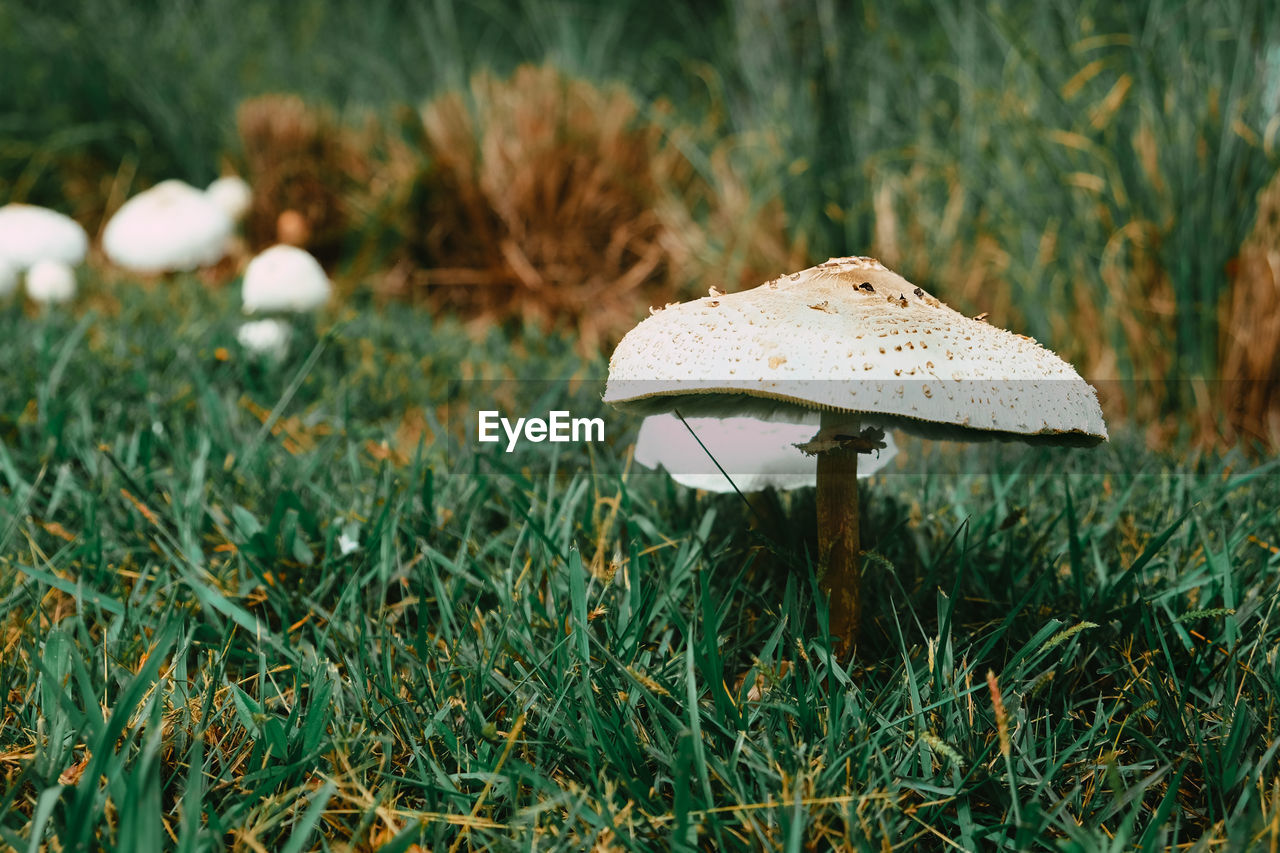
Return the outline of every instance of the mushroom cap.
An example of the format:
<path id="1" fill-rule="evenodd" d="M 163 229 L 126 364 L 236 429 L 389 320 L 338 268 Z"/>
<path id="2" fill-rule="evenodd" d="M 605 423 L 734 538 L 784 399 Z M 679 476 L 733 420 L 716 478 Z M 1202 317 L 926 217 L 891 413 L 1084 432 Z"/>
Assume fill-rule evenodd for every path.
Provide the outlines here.
<path id="1" fill-rule="evenodd" d="M 999 438 L 1058 444 L 1094 444 L 1108 437 L 1096 393 L 1069 364 L 1031 339 L 962 315 L 872 258 L 839 258 L 738 293 L 711 296 L 656 311 L 624 337 L 612 356 L 604 400 L 622 410 L 650 414 L 679 408 L 684 415 L 750 415 L 767 417 L 813 409 L 852 413 L 861 420 L 930 437 L 965 440 Z"/>
<path id="2" fill-rule="evenodd" d="M 76 281 L 73 268 L 68 264 L 55 260 L 42 260 L 32 265 L 26 275 L 26 294 L 33 302 L 44 305 L 65 303 L 74 298 L 76 291 Z"/>
<path id="3" fill-rule="evenodd" d="M 684 423 L 672 413 L 647 416 L 641 424 L 635 447 L 635 462 L 650 468 L 663 467 L 676 482 L 688 487 L 720 493 L 733 491 L 734 485 L 742 492 L 760 491 L 766 488 L 791 489 L 816 486 L 817 458 L 804 453 L 795 446 L 812 438 L 819 425 L 818 413 L 814 412 L 797 423 L 787 423 L 742 416 L 725 418 L 686 418 Z M 892 436 L 885 434 L 886 447 L 874 453 L 859 454 L 857 471 L 860 478 L 869 477 L 889 463 L 898 452 Z"/>
<path id="4" fill-rule="evenodd" d="M 26 269 L 42 260 L 54 260 L 75 266 L 82 262 L 87 252 L 88 240 L 86 232 L 76 221 L 61 213 L 47 208 L 23 204 L 11 203 L 0 208 L 0 255 L 20 269 Z"/>
<path id="5" fill-rule="evenodd" d="M 275 318 L 244 322 L 237 331 L 237 340 L 246 350 L 259 355 L 265 355 L 277 358 L 283 357 L 287 350 L 291 335 L 291 331 L 288 325 Z"/>
<path id="6" fill-rule="evenodd" d="M 248 212 L 252 203 L 252 191 L 246 181 L 235 175 L 227 175 L 214 180 L 206 189 L 206 196 L 234 222 L 241 220 Z"/>
<path id="7" fill-rule="evenodd" d="M 292 209 L 286 209 L 278 215 L 276 225 L 276 235 L 279 243 L 301 247 L 305 247 L 311 238 L 310 226 L 306 218 L 299 211 Z"/>
<path id="8" fill-rule="evenodd" d="M 333 287 L 319 262 L 305 250 L 292 246 L 280 244 L 266 249 L 250 261 L 245 271 L 242 288 L 243 309 L 246 313 L 263 312 L 306 312 L 320 308 L 330 297 Z"/>
<path id="9" fill-rule="evenodd" d="M 217 263 L 225 254 L 233 229 L 232 218 L 203 192 L 181 181 L 166 180 L 128 200 L 109 221 L 103 233 L 103 247 L 108 257 L 118 265 L 137 273 L 153 273 L 187 271 Z"/>
<path id="10" fill-rule="evenodd" d="M 17 288 L 19 278 L 20 270 L 16 264 L 3 257 L 0 257 L 0 299 L 7 297 L 13 293 Z"/>

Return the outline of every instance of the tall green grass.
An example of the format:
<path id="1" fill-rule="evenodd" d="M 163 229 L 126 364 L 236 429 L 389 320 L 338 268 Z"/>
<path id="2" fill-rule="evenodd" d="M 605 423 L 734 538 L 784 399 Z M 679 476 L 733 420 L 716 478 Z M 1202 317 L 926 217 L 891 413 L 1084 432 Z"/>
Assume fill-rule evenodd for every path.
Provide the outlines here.
<path id="1" fill-rule="evenodd" d="M 697 496 L 659 475 L 627 470 L 628 421 L 610 417 L 609 444 L 479 455 L 449 438 L 452 423 L 487 400 L 470 377 L 565 377 L 556 399 L 571 408 L 597 407 L 604 363 L 574 355 L 572 342 L 534 331 L 476 336 L 415 311 L 343 313 L 300 328 L 293 353 L 278 365 L 249 359 L 234 345 L 234 295 L 185 278 L 146 290 L 119 283 L 120 314 L 28 316 L 11 306 L 0 314 L 0 451 L 0 844 L 25 848 L 321 849 L 348 840 L 359 849 L 583 848 L 596 842 L 632 849 L 834 846 L 990 849 L 1210 846 L 1244 849 L 1274 840 L 1277 602 L 1280 485 L 1275 467 L 1207 456 L 1177 462 L 1145 451 L 1131 435 L 1095 453 L 1012 452 L 999 446 L 937 453 L 922 473 L 890 474 L 866 489 L 867 631 L 852 663 L 830 658 L 806 549 L 813 549 L 812 496 L 780 497 L 774 523 L 759 524 L 737 498 Z M 420 407 L 421 441 L 403 432 L 408 407 Z M 88 305 L 100 304 L 106 284 L 88 280 Z"/>
<path id="2" fill-rule="evenodd" d="M 762 155 L 777 165 L 774 190 L 786 200 L 797 237 L 806 240 L 815 258 L 870 249 L 877 243 L 877 218 L 891 211 L 899 222 L 900 265 L 931 279 L 939 292 L 958 295 L 977 311 L 999 306 L 999 296 L 961 286 L 984 238 L 993 241 L 997 256 L 991 290 L 1007 290 L 1026 330 L 1049 344 L 1084 356 L 1095 344 L 1078 342 L 1079 330 L 1069 326 L 1081 300 L 1094 304 L 1108 345 L 1119 356 L 1109 375 L 1154 386 L 1166 379 L 1214 378 L 1223 344 L 1220 309 L 1231 282 L 1226 268 L 1252 225 L 1256 193 L 1276 171 L 1280 107 L 1268 92 L 1267 52 L 1280 31 L 1280 10 L 1262 2 L 1006 4 L 931 2 L 846 5 L 820 0 L 791 4 L 744 0 L 729 5 L 729 37 L 718 66 L 727 81 L 731 127 L 767 134 L 772 144 Z M 1184 384 L 1162 389 L 1174 407 L 1189 405 Z M 876 191 L 897 188 L 893 203 L 876 209 Z M 1172 352 L 1169 364 L 1150 358 L 1152 349 Z"/>
<path id="3" fill-rule="evenodd" d="M 646 4 L 627 2 L 605 6 L 573 0 L 512 0 L 474 4 L 380 0 L 369 3 L 311 1 L 247 6 L 226 0 L 197 3 L 126 2 L 43 3 L 23 1 L 0 8 L 0 72 L 7 82 L 0 100 L 0 196 L 65 206 L 54 166 L 80 157 L 110 172 L 123 166 L 150 181 L 174 176 L 205 183 L 219 172 L 222 156 L 236 152 L 234 110 L 242 99 L 267 92 L 292 92 L 350 115 L 387 114 L 393 107 L 418 104 L 442 90 L 464 88 L 472 73 L 487 67 L 507 74 L 521 62 L 551 60 L 589 77 L 622 76 L 645 88 L 669 77 L 677 56 L 696 54 L 698 41 L 687 37 L 697 16 L 674 5 L 661 15 L 651 15 Z"/>

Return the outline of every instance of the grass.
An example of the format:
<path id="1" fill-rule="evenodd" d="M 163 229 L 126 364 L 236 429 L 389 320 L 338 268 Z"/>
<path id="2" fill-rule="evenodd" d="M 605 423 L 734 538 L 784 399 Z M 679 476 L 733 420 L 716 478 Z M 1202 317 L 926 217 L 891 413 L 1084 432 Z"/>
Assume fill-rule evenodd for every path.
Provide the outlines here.
<path id="1" fill-rule="evenodd" d="M 774 522 L 754 525 L 738 498 L 699 496 L 627 466 L 631 423 L 610 415 L 608 444 L 479 455 L 456 436 L 474 406 L 566 404 L 585 414 L 598 410 L 603 361 L 579 357 L 571 340 L 530 329 L 468 333 L 450 319 L 356 304 L 299 331 L 292 354 L 276 366 L 250 360 L 234 345 L 234 294 L 185 278 L 149 287 L 89 280 L 83 315 L 0 313 L 0 586 L 0 844 L 25 849 L 413 849 L 751 848 L 896 845 L 929 849 L 1247 849 L 1280 841 L 1277 713 L 1280 489 L 1275 461 L 1153 455 L 1127 433 L 1094 453 L 908 445 L 913 464 L 866 489 L 868 627 L 854 663 L 829 658 L 810 567 L 812 495 L 781 496 Z"/>
<path id="2" fill-rule="evenodd" d="M 772 142 L 762 156 L 780 170 L 771 189 L 785 199 L 795 234 L 820 259 L 863 246 L 917 282 L 934 281 L 960 303 L 1023 323 L 1029 333 L 1086 365 L 1088 375 L 1126 380 L 1138 387 L 1129 396 L 1157 402 L 1165 413 L 1194 407 L 1188 381 L 1219 376 L 1220 360 L 1230 344 L 1222 314 L 1232 283 L 1226 270 L 1253 224 L 1256 195 L 1277 169 L 1277 107 L 1263 63 L 1268 38 L 1280 25 L 1275 5 L 1253 2 L 1142 3 L 992 4 L 986 7 L 950 2 L 867 4 L 857 10 L 826 0 L 789 4 L 746 0 L 728 5 L 733 36 L 717 65 L 732 93 L 727 106 L 732 128 L 764 131 Z M 1080 340 L 1081 328 L 1097 328 L 1103 339 Z"/>
<path id="3" fill-rule="evenodd" d="M 243 12 L 229 0 L 192 4 L 78 3 L 76 15 L 31 0 L 0 10 L 0 77 L 22 82 L 0 94 L 0 196 L 68 208 L 93 229 L 133 188 L 171 176 L 205 183 L 228 161 L 244 164 L 234 118 L 238 103 L 265 92 L 289 92 L 334 111 L 352 125 L 380 127 L 367 140 L 403 139 L 411 158 L 375 180 L 395 187 L 385 194 L 419 198 L 435 164 L 412 112 L 434 97 L 465 92 L 478 71 L 507 76 L 522 63 L 548 63 L 604 89 L 621 82 L 635 95 L 641 119 L 666 125 L 694 168 L 665 203 L 688 207 L 667 217 L 707 233 L 692 244 L 703 257 L 686 268 L 725 271 L 724 281 L 758 280 L 791 268 L 791 260 L 870 252 L 961 307 L 1032 334 L 1099 378 L 1124 382 L 1123 408 L 1143 420 L 1177 421 L 1188 411 L 1209 440 L 1275 442 L 1274 408 L 1240 405 L 1238 389 L 1270 378 L 1241 367 L 1262 341 L 1248 318 L 1255 282 L 1232 274 L 1254 222 L 1257 196 L 1278 165 L 1275 37 L 1280 25 L 1276 4 L 1253 0 L 1123 5 L 1084 0 L 1061 4 L 994 3 L 985 8 L 942 0 L 847 6 L 827 0 L 725 0 L 690 12 L 685 4 L 589 3 L 578 0 L 493 0 L 483 3 L 303 3 Z M 425 230 L 410 208 L 374 199 L 348 244 L 383 248 Z"/>
<path id="4" fill-rule="evenodd" d="M 0 198 L 53 203 L 91 227 L 136 186 L 173 175 L 204 183 L 238 150 L 236 107 L 263 92 L 291 92 L 350 125 L 387 197 L 368 198 L 338 260 L 348 302 L 316 322 L 298 323 L 291 353 L 279 363 L 251 359 L 236 344 L 236 294 L 190 275 L 148 284 L 89 268 L 75 312 L 38 314 L 0 304 L 0 845 L 18 850 L 808 849 L 1237 850 L 1280 848 L 1279 461 L 1256 448 L 1193 451 L 1187 437 L 1214 430 L 1230 405 L 1217 391 L 1269 378 L 1221 371 L 1254 349 L 1270 268 L 1243 284 L 1228 273 L 1242 244 L 1266 249 L 1271 222 L 1247 243 L 1258 189 L 1276 172 L 1276 9 L 1260 0 L 1055 5 L 732 0 L 700 7 L 559 0 L 346 4 L 304 0 L 278 9 L 209 2 L 56 4 L 31 0 L 0 6 L 0 80 Z M 549 332 L 516 312 L 481 323 L 374 300 L 382 275 L 363 254 L 396 254 L 420 221 L 384 221 L 434 168 L 418 111 L 428 100 L 466 92 L 476 72 L 545 61 L 604 90 L 619 82 L 690 167 L 658 202 L 683 239 L 672 255 L 693 256 L 723 284 L 798 267 L 797 257 L 873 252 L 955 303 L 1054 344 L 1113 393 L 1107 410 L 1182 436 L 1163 452 L 1115 416 L 1112 443 L 1089 453 L 903 443 L 905 461 L 864 490 L 867 624 L 853 662 L 831 659 L 813 577 L 813 495 L 699 496 L 628 462 L 635 423 L 601 408 L 604 356 L 573 332 Z M 534 413 L 556 406 L 608 419 L 606 444 L 479 453 L 463 436 L 479 407 Z M 1236 432 L 1265 439 L 1275 406 L 1264 402 Z"/>
<path id="5" fill-rule="evenodd" d="M 507 75 L 520 63 L 551 58 L 572 72 L 598 79 L 619 74 L 639 85 L 656 86 L 664 61 L 684 35 L 681 56 L 697 52 L 687 33 L 697 17 L 673 2 L 663 15 L 652 15 L 649 5 L 622 1 L 603 8 L 583 0 L 499 0 L 470 4 L 387 0 L 363 3 L 310 1 L 247 10 L 231 0 L 179 4 L 117 1 L 62 4 L 23 0 L 0 11 L 0 71 L 6 79 L 26 81 L 0 94 L 0 124 L 6 138 L 0 149 L 0 188 L 9 196 L 57 204 L 67 202 L 57 166 L 70 159 L 89 160 L 112 173 L 122 166 L 149 182 L 173 176 L 205 184 L 219 173 L 222 156 L 236 154 L 235 109 L 242 100 L 265 93 L 291 92 L 350 116 L 417 105 L 439 92 L 464 88 L 474 71 L 490 68 Z"/>

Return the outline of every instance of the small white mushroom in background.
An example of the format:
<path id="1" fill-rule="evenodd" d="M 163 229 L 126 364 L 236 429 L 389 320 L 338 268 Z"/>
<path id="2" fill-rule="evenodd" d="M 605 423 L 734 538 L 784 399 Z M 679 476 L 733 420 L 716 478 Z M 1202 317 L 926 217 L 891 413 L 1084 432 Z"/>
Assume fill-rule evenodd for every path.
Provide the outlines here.
<path id="1" fill-rule="evenodd" d="M 134 272 L 147 274 L 187 271 L 216 264 L 225 254 L 233 229 L 233 219 L 205 193 L 181 181 L 166 180 L 128 200 L 109 221 L 103 233 L 103 247 L 110 261 Z"/>
<path id="2" fill-rule="evenodd" d="M 721 418 L 691 417 L 682 421 L 674 414 L 651 415 L 643 420 L 636 441 L 634 461 L 649 468 L 663 467 L 676 482 L 687 487 L 720 493 L 736 490 L 745 493 L 772 488 L 784 490 L 816 486 L 817 461 L 796 447 L 810 440 L 819 424 L 819 416 L 815 412 L 796 423 L 777 422 L 746 416 Z M 857 473 L 859 478 L 867 478 L 888 464 L 898 452 L 891 436 L 886 436 L 886 447 L 877 453 L 859 455 Z"/>
<path id="3" fill-rule="evenodd" d="M 284 322 L 274 319 L 264 319 L 242 323 L 237 332 L 237 339 L 243 348 L 255 354 L 281 358 L 286 354 L 292 330 Z"/>
<path id="4" fill-rule="evenodd" d="M 252 191 L 248 184 L 239 176 L 227 175 L 214 180 L 206 189 L 206 194 L 212 202 L 226 213 L 233 222 L 238 222 L 249 212 L 252 202 Z"/>
<path id="5" fill-rule="evenodd" d="M 0 257 L 0 299 L 4 299 L 16 291 L 19 280 L 19 275 L 20 271 L 17 265 L 10 261 L 6 258 Z"/>
<path id="6" fill-rule="evenodd" d="M 242 286 L 242 306 L 245 313 L 301 313 L 313 311 L 323 306 L 332 293 L 332 285 L 318 261 L 304 250 L 292 246 L 278 245 L 265 250 L 250 261 L 245 271 Z M 290 327 L 281 320 L 270 319 L 243 323 L 238 335 L 241 344 L 252 351 L 283 357 L 290 335 Z"/>
<path id="7" fill-rule="evenodd" d="M 75 220 L 54 210 L 25 204 L 10 203 L 0 208 L 0 256 L 19 269 L 26 269 L 43 260 L 53 260 L 74 266 L 84 261 L 88 246 L 88 235 Z"/>
<path id="8" fill-rule="evenodd" d="M 242 288 L 242 304 L 245 313 L 308 312 L 322 307 L 328 300 L 332 292 L 332 285 L 318 261 L 303 249 L 285 245 L 277 245 L 265 250 L 250 261 L 245 271 Z"/>
<path id="9" fill-rule="evenodd" d="M 41 305 L 60 304 L 72 301 L 76 292 L 76 281 L 73 268 L 64 262 L 55 260 L 41 260 L 31 266 L 26 275 L 26 295 L 34 302 Z"/>

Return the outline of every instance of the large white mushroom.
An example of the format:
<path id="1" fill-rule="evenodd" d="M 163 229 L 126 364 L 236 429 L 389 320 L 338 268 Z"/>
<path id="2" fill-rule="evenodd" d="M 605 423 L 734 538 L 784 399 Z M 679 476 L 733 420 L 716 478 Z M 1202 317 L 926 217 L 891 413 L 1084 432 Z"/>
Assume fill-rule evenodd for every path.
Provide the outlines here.
<path id="1" fill-rule="evenodd" d="M 930 437 L 1014 439 L 1041 443 L 1091 445 L 1108 437 L 1095 391 L 1067 363 L 1031 339 L 964 316 L 871 258 L 836 258 L 740 293 L 712 295 L 655 312 L 625 336 L 612 356 L 604 400 L 621 409 L 648 415 L 677 409 L 686 416 L 789 416 L 819 411 L 820 429 L 804 448 L 817 456 L 817 505 L 821 586 L 830 599 L 831 631 L 843 648 L 851 650 L 859 618 L 860 588 L 857 456 L 881 445 L 884 425 Z"/>
<path id="2" fill-rule="evenodd" d="M 87 252 L 88 240 L 86 232 L 75 220 L 54 210 L 25 204 L 12 203 L 0 207 L 0 256 L 23 271 L 42 260 L 58 261 L 73 266 L 82 262 Z"/>
<path id="3" fill-rule="evenodd" d="M 224 256 L 233 230 L 232 218 L 203 192 L 181 181 L 167 180 L 129 199 L 108 222 L 103 234 L 103 249 L 113 262 L 134 272 L 147 274 L 187 271 L 215 264 Z"/>
<path id="4" fill-rule="evenodd" d="M 245 313 L 270 313 L 275 312 L 298 313 L 313 311 L 323 306 L 331 296 L 332 286 L 320 263 L 304 249 L 282 244 L 266 249 L 250 261 L 245 271 L 242 288 L 242 304 Z"/>
<path id="5" fill-rule="evenodd" d="M 674 414 L 657 414 L 644 418 L 637 437 L 634 457 L 636 462 L 649 468 L 663 468 L 678 483 L 687 487 L 720 493 L 736 490 L 745 493 L 772 488 L 784 490 L 816 486 L 816 460 L 798 448 L 812 437 L 819 424 L 818 412 L 814 412 L 796 424 L 744 416 L 723 418 L 697 417 L 682 419 Z M 891 438 L 887 435 L 885 449 L 858 457 L 857 476 L 868 478 L 889 463 L 898 451 Z"/>
<path id="6" fill-rule="evenodd" d="M 26 275 L 26 291 L 28 298 L 40 305 L 60 304 L 72 301 L 76 292 L 76 281 L 74 271 L 71 265 L 57 260 L 41 260 L 31 266 Z"/>

